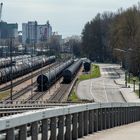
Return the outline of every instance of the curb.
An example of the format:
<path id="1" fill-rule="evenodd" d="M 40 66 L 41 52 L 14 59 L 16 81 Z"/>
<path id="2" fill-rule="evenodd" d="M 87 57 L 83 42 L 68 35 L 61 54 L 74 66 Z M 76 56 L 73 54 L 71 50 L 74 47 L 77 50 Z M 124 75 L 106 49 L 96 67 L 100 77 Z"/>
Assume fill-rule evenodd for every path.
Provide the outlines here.
<path id="1" fill-rule="evenodd" d="M 118 92 L 120 92 L 122 96 L 126 103 L 127 102 L 128 104 L 128 100 L 127 100 L 125 95 L 120 91 Z"/>

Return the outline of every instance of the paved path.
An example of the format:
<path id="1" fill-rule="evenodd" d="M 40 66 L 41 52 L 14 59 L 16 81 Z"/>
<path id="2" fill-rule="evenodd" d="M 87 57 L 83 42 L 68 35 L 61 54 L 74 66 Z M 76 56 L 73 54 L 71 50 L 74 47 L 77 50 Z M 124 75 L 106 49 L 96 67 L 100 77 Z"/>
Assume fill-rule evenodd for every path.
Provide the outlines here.
<path id="1" fill-rule="evenodd" d="M 114 128 L 102 131 L 96 133 L 80 139 L 78 140 L 140 140 L 140 122 L 136 122 L 138 123 L 134 123 L 132 124 L 126 125 L 119 127 Z"/>
<path id="2" fill-rule="evenodd" d="M 127 86 L 131 88 L 125 88 L 125 83 L 124 78 L 125 80 L 125 74 L 123 70 L 119 69 L 117 69 L 116 72 L 119 73 L 120 77 L 121 78 L 117 79 L 114 80 L 116 84 L 120 85 L 121 86 L 123 87 L 119 89 L 121 90 L 120 91 L 127 102 L 140 102 L 140 100 L 136 93 L 134 93 L 133 88 L 133 84 L 128 84 L 130 83 L 126 84 L 129 85 Z M 135 87 L 138 91 L 139 88 L 137 84 Z"/>
<path id="3" fill-rule="evenodd" d="M 110 64 L 101 64 L 99 65 L 100 67 L 101 75 L 103 75 L 99 78 L 93 79 L 80 82 L 77 88 L 77 94 L 80 99 L 94 100 L 96 102 L 125 102 L 125 101 L 121 93 L 120 92 L 120 85 L 117 85 L 114 81 L 114 79 L 119 79 L 119 77 L 120 77 L 116 71 L 116 69 L 119 69 L 119 67 L 118 65 Z M 121 86 L 122 88 L 122 85 Z"/>
<path id="4" fill-rule="evenodd" d="M 124 78 L 125 80 L 125 72 L 122 70 L 121 70 L 119 65 L 115 64 L 97 64 L 100 66 L 101 76 L 100 78 L 93 79 L 87 80 L 80 82 L 77 88 L 77 96 L 81 99 L 93 100 L 96 102 L 140 102 L 140 100 L 136 94 L 136 93 L 133 92 L 133 85 L 131 84 L 128 85 L 132 88 L 126 88 Z M 138 89 L 138 86 L 135 87 Z"/>

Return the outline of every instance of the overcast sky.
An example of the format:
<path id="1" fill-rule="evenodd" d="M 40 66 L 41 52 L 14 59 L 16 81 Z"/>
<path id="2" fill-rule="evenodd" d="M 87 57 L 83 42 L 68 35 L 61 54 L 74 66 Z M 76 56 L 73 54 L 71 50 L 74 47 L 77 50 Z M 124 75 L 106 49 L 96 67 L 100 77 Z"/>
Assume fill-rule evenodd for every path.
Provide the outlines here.
<path id="1" fill-rule="evenodd" d="M 24 22 L 37 20 L 39 24 L 42 24 L 49 20 L 53 28 L 53 31 L 58 31 L 58 33 L 62 34 L 64 37 L 72 35 L 80 35 L 85 23 L 95 17 L 95 16 L 98 12 L 111 11 L 115 12 L 116 11 L 121 7 L 125 9 L 133 5 L 138 3 L 138 0 L 2 0 L 0 1 L 4 3 L 3 8 L 2 16 L 2 20 L 9 22 L 17 22 L 19 25 L 19 29 L 21 29 L 21 23 Z"/>

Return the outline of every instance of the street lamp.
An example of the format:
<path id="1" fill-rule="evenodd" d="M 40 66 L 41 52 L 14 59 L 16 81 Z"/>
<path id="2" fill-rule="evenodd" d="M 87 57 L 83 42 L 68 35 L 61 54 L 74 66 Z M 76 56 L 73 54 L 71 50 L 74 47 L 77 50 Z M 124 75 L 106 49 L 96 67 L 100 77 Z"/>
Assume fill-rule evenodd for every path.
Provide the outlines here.
<path id="1" fill-rule="evenodd" d="M 133 82 L 134 86 L 133 85 L 133 90 L 135 93 L 135 86 L 136 80 L 137 79 L 133 78 Z"/>
<path id="2" fill-rule="evenodd" d="M 140 97 L 140 80 L 139 82 L 139 99 Z"/>
<path id="3" fill-rule="evenodd" d="M 127 88 L 127 71 L 125 71 L 125 85 Z"/>
<path id="4" fill-rule="evenodd" d="M 120 48 L 114 48 L 115 51 L 117 51 L 125 53 L 125 64 L 126 62 L 125 67 L 126 68 L 125 75 L 125 85 L 127 88 L 127 73 L 129 77 L 128 79 L 130 83 L 130 77 L 129 68 L 128 64 L 129 66 L 127 59 L 127 55 L 129 51 L 133 51 L 132 50 L 130 47 L 128 50 L 118 49 Z"/>

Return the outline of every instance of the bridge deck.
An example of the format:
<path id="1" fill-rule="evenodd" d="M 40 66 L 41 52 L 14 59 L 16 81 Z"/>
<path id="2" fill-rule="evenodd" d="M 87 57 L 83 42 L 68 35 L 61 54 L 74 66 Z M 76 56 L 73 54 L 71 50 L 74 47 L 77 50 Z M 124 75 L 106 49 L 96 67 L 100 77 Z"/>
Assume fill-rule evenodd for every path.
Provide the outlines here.
<path id="1" fill-rule="evenodd" d="M 98 132 L 92 135 L 90 135 L 80 139 L 78 140 L 140 140 L 140 122 L 135 122 L 137 123 L 133 123 L 131 124 L 118 127 L 117 127 L 110 129 Z"/>

